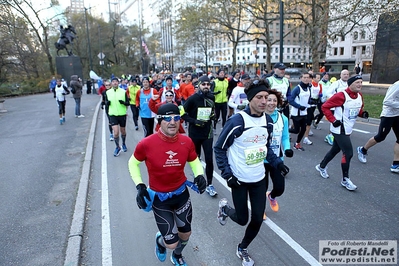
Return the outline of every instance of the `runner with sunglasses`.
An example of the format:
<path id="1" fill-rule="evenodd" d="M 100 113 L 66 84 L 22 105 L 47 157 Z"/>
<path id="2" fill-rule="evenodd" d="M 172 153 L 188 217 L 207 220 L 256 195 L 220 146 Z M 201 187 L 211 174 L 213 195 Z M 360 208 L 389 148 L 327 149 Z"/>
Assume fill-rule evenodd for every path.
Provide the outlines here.
<path id="1" fill-rule="evenodd" d="M 172 99 L 174 99 L 174 95 L 173 91 L 167 91 L 165 94 L 165 96 L 166 100 L 162 102 L 158 102 L 159 98 L 159 96 L 158 94 L 154 94 L 152 98 L 151 98 L 149 102 L 149 106 L 150 110 L 154 113 L 157 113 L 159 108 L 163 105 L 167 103 L 172 103 L 178 106 L 176 102 Z M 182 125 L 183 121 L 181 121 L 179 128 L 179 133 L 184 134 L 186 133 Z M 155 127 L 155 131 L 158 131 L 160 127 L 159 122 Z"/>
<path id="2" fill-rule="evenodd" d="M 170 259 L 174 265 L 187 265 L 182 254 L 182 250 L 187 246 L 191 231 L 192 213 L 193 211 L 189 192 L 187 186 L 202 194 L 205 190 L 206 182 L 203 176 L 203 169 L 195 151 L 194 145 L 190 138 L 177 132 L 180 122 L 179 108 L 175 105 L 171 103 L 166 103 L 159 108 L 157 114 L 158 121 L 160 128 L 158 132 L 143 139 L 138 143 L 132 156 L 129 161 L 129 170 L 137 189 L 137 195 L 136 200 L 139 208 L 148 211 L 152 209 L 159 232 L 155 234 L 155 252 L 158 259 L 162 262 L 166 260 L 167 249 L 173 249 Z M 144 184 L 142 178 L 139 165 L 144 160 L 148 171 L 149 188 Z M 193 172 L 195 177 L 193 182 L 188 181 L 185 175 L 184 170 L 186 162 L 188 162 Z"/>
<path id="3" fill-rule="evenodd" d="M 188 133 L 189 137 L 193 140 L 198 157 L 201 158 L 201 146 L 204 152 L 204 154 L 206 167 L 205 168 L 206 176 L 208 185 L 205 191 L 212 197 L 216 196 L 217 193 L 212 183 L 214 166 L 213 163 L 213 130 L 212 123 L 215 109 L 214 96 L 210 91 L 210 80 L 207 75 L 199 78 L 198 89 L 192 96 L 188 97 L 183 107 L 184 109 L 183 119 L 189 123 Z"/>

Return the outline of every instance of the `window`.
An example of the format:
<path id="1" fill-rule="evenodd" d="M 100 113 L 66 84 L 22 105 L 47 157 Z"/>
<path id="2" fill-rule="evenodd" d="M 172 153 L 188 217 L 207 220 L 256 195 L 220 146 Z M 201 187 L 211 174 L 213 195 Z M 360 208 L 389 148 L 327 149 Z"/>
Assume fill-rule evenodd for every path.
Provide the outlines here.
<path id="1" fill-rule="evenodd" d="M 266 56 L 264 54 L 263 59 L 266 59 Z"/>
<path id="2" fill-rule="evenodd" d="M 365 39 L 366 37 L 366 33 L 363 29 L 361 32 L 361 39 Z"/>
<path id="3" fill-rule="evenodd" d="M 290 59 L 290 55 L 289 56 L 288 54 L 287 59 Z"/>
<path id="4" fill-rule="evenodd" d="M 354 33 L 354 40 L 358 40 L 358 33 L 356 30 Z"/>
<path id="5" fill-rule="evenodd" d="M 275 59 L 278 59 L 278 56 L 276 54 Z"/>
<path id="6" fill-rule="evenodd" d="M 297 33 L 295 31 L 293 34 L 294 39 L 296 37 Z"/>
<path id="7" fill-rule="evenodd" d="M 245 53 L 245 49 L 243 47 L 242 49 L 242 53 Z"/>
<path id="8" fill-rule="evenodd" d="M 290 48 L 287 48 L 287 53 L 290 53 Z"/>
<path id="9" fill-rule="evenodd" d="M 342 41 L 345 41 L 345 35 L 342 35 L 341 38 Z"/>
<path id="10" fill-rule="evenodd" d="M 263 52 L 266 53 L 266 47 L 263 47 Z"/>
<path id="11" fill-rule="evenodd" d="M 356 47 L 352 47 L 352 54 L 355 55 L 356 55 Z"/>
<path id="12" fill-rule="evenodd" d="M 366 46 L 362 46 L 362 55 L 364 55 L 366 51 Z"/>
<path id="13" fill-rule="evenodd" d="M 275 51 L 275 53 L 279 53 L 279 50 L 276 46 Z"/>
<path id="14" fill-rule="evenodd" d="M 340 55 L 344 55 L 344 47 L 340 47 Z"/>
<path id="15" fill-rule="evenodd" d="M 250 56 L 247 56 L 248 61 L 250 58 Z"/>
<path id="16" fill-rule="evenodd" d="M 250 53 L 250 48 L 248 46 L 247 50 L 247 53 Z"/>
<path id="17" fill-rule="evenodd" d="M 338 48 L 334 48 L 333 52 L 334 50 L 333 55 L 338 55 Z"/>
<path id="18" fill-rule="evenodd" d="M 241 53 L 240 52 L 240 51 L 237 47 L 237 54 Z"/>
<path id="19" fill-rule="evenodd" d="M 296 48 L 293 48 L 293 53 L 297 52 L 296 51 Z"/>

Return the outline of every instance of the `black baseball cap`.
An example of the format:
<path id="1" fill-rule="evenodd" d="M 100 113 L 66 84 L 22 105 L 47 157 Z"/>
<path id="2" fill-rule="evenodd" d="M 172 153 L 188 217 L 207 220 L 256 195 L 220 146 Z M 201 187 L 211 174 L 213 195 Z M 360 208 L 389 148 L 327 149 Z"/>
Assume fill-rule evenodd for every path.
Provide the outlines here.
<path id="1" fill-rule="evenodd" d="M 277 68 L 282 70 L 287 68 L 286 67 L 283 63 L 278 62 L 280 63 L 276 63 L 273 67 L 273 68 Z"/>

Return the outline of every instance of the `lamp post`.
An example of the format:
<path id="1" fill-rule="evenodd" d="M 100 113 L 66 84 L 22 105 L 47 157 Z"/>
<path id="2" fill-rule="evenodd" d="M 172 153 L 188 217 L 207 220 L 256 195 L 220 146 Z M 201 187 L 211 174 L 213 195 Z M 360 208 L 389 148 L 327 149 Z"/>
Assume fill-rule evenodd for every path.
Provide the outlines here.
<path id="1" fill-rule="evenodd" d="M 283 22 L 284 24 L 284 1 L 282 0 L 280 0 L 280 6 L 279 10 L 280 20 L 280 47 L 279 60 L 282 64 L 283 62 L 283 49 L 284 27 Z"/>
<path id="2" fill-rule="evenodd" d="M 91 54 L 91 48 L 89 32 L 88 24 L 87 13 L 88 8 L 84 8 L 85 10 L 85 16 L 86 28 L 88 43 L 89 62 L 90 66 L 90 70 L 94 70 L 93 69 Z"/>

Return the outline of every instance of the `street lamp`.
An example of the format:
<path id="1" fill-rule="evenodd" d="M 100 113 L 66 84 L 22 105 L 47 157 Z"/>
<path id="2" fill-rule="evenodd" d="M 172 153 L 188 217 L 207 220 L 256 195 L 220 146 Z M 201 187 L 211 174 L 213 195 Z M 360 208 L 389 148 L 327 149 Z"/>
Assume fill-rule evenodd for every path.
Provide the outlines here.
<path id="1" fill-rule="evenodd" d="M 280 0 L 280 7 L 279 11 L 280 19 L 280 47 L 279 60 L 282 64 L 283 62 L 283 47 L 284 25 L 283 26 L 284 20 L 284 1 L 282 0 Z"/>
<path id="2" fill-rule="evenodd" d="M 87 10 L 89 9 L 84 7 L 85 11 L 85 16 L 86 28 L 88 43 L 89 62 L 90 64 L 90 70 L 94 70 L 93 69 L 91 54 L 91 49 L 89 33 L 88 23 L 87 14 Z M 90 6 L 89 10 L 91 8 Z"/>

